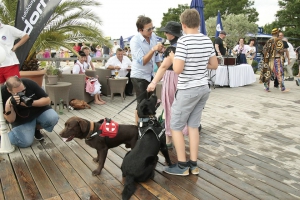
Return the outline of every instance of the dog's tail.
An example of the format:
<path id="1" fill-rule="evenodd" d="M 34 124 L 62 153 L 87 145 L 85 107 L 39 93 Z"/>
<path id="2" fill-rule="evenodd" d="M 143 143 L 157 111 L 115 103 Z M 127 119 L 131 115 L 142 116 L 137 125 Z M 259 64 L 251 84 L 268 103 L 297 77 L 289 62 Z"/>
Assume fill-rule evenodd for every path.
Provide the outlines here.
<path id="1" fill-rule="evenodd" d="M 126 178 L 124 188 L 122 194 L 122 198 L 123 200 L 127 200 L 130 199 L 130 198 L 134 193 L 136 189 L 135 180 L 134 182 L 134 177 L 132 176 L 126 176 Z"/>

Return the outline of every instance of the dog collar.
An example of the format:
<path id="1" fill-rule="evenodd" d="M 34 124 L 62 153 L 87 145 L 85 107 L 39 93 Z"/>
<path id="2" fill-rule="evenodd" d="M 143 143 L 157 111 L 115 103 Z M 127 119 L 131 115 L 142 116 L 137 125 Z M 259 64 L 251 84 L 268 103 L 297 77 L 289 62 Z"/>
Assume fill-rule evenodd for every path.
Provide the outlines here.
<path id="1" fill-rule="evenodd" d="M 90 139 L 91 137 L 91 135 L 94 130 L 94 122 L 90 121 L 90 129 L 88 134 L 86 138 L 86 139 Z"/>

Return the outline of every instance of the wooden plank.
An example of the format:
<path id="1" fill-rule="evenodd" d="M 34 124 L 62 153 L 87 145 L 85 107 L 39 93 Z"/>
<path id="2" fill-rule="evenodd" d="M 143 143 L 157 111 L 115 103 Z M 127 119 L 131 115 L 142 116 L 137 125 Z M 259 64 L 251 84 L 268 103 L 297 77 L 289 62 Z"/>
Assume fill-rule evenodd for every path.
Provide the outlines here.
<path id="1" fill-rule="evenodd" d="M 1 178 L 0 179 L 0 199 L 4 199 L 4 196 L 2 187 Z"/>
<path id="2" fill-rule="evenodd" d="M 86 152 L 79 148 L 75 141 L 71 141 L 67 143 L 63 142 L 60 137 L 56 134 L 47 134 L 48 136 L 57 147 L 60 152 L 64 154 L 65 157 L 68 161 L 82 178 L 101 199 L 108 199 L 115 198 L 115 195 L 111 192 L 107 186 L 100 182 L 98 178 L 94 176 L 92 176 L 91 170 L 89 170 L 85 164 L 80 159 Z M 66 144 L 70 147 L 69 150 L 64 149 L 66 146 Z M 79 153 L 76 155 L 72 152 Z M 58 128 L 55 128 L 55 131 L 60 132 L 56 130 Z"/>
<path id="3" fill-rule="evenodd" d="M 26 199 L 42 199 L 41 194 L 40 194 L 36 185 L 28 169 L 18 148 L 16 148 L 16 150 L 12 153 L 9 154 L 11 161 L 11 163 L 14 169 L 15 175 L 17 177 L 18 183 L 22 192 L 23 198 Z"/>
<path id="4" fill-rule="evenodd" d="M 121 194 L 123 190 L 123 179 L 121 175 L 121 170 L 114 165 L 110 160 L 110 158 L 109 154 L 106 160 L 104 168 L 99 176 L 98 176 L 101 181 L 101 182 L 105 182 L 106 185 L 112 190 L 113 190 L 116 195 L 120 198 L 121 198 Z M 83 140 L 77 140 L 78 144 L 80 144 L 88 153 L 94 157 L 96 156 L 96 154 L 95 149 L 91 148 L 85 144 Z M 151 199 L 152 197 L 151 193 L 150 193 L 142 187 L 138 186 L 140 192 L 141 190 L 140 194 L 144 194 L 141 196 L 136 195 L 141 199 Z M 80 159 L 86 159 L 90 160 L 90 162 L 86 162 L 89 167 L 93 170 L 97 167 L 96 163 L 91 162 L 92 158 L 91 156 L 83 157 Z M 137 199 L 134 195 L 131 199 Z M 118 176 L 115 175 L 118 174 Z"/>
<path id="5" fill-rule="evenodd" d="M 36 157 L 36 156 L 32 150 L 31 148 L 21 148 L 20 150 L 28 168 L 38 188 L 40 193 L 44 199 L 50 198 L 53 197 L 58 196 L 58 194 L 48 177 L 40 163 Z"/>
<path id="6" fill-rule="evenodd" d="M 163 176 L 170 180 L 169 184 L 173 184 L 175 185 L 170 185 L 170 188 L 166 187 L 169 185 L 161 184 L 161 185 L 167 188 L 165 189 L 167 190 L 174 194 L 177 198 L 181 199 L 185 199 L 185 197 L 194 198 L 189 195 L 192 195 L 199 199 L 209 199 L 211 200 L 218 199 L 208 193 L 204 190 L 198 187 L 193 183 L 182 177 L 175 176 L 166 174 L 166 173 L 161 172 L 163 171 L 163 165 L 160 163 L 158 163 L 156 169 L 159 173 L 155 173 L 154 181 L 158 182 L 158 180 L 157 179 L 162 177 Z M 120 156 L 124 157 L 126 153 L 125 149 L 120 147 L 116 147 L 111 150 Z M 176 187 L 173 191 L 171 187 Z"/>
<path id="7" fill-rule="evenodd" d="M 103 199 L 101 198 L 94 193 L 90 187 L 84 187 L 82 188 L 76 189 L 76 193 L 80 196 L 80 199 L 86 199 L 90 200 L 88 199 L 94 200 Z M 106 199 L 108 198 L 103 198 Z"/>
<path id="8" fill-rule="evenodd" d="M 194 175 L 192 176 L 187 176 L 186 178 L 190 181 L 194 183 L 196 185 L 209 193 L 214 196 L 220 199 L 237 199 L 232 195 L 228 193 L 229 192 L 223 190 L 219 188 L 207 181 L 203 179 L 198 176 L 194 176 Z M 177 162 L 177 157 L 174 151 L 170 152 L 172 153 L 169 152 L 170 157 L 172 161 L 173 162 Z M 171 176 L 173 175 L 168 175 Z M 188 156 L 187 157 L 188 159 Z"/>
<path id="9" fill-rule="evenodd" d="M 76 191 L 72 191 L 62 194 L 60 194 L 61 198 L 64 200 L 80 200 L 80 199 L 76 193 L 74 192 Z"/>
<path id="10" fill-rule="evenodd" d="M 259 160 L 255 158 L 251 157 L 247 155 L 240 155 L 238 157 L 254 164 L 257 166 L 260 166 L 259 170 L 264 172 L 263 174 L 266 174 L 265 171 L 263 171 L 263 169 L 267 169 L 269 171 L 275 172 L 273 173 L 281 176 L 281 177 L 277 179 L 283 179 L 283 182 L 289 182 L 290 185 L 292 185 L 297 188 L 300 189 L 300 184 L 299 186 L 300 180 L 300 179 L 275 166 L 267 164 L 267 163 L 262 162 Z M 291 182 L 293 182 L 294 183 L 290 183 Z"/>
<path id="11" fill-rule="evenodd" d="M 45 137 L 45 139 L 43 143 L 42 143 L 45 149 L 49 155 L 55 163 L 60 171 L 61 171 L 62 175 L 66 178 L 68 182 L 72 187 L 75 190 L 79 188 L 86 187 L 87 185 L 84 181 L 80 176 L 73 168 L 65 158 L 59 151 L 57 148 L 49 148 L 50 145 L 47 144 L 53 144 L 48 137 Z M 66 145 L 65 151 L 70 151 L 68 147 Z M 57 134 L 55 133 L 48 133 L 51 134 Z"/>
<path id="12" fill-rule="evenodd" d="M 45 199 L 46 200 L 61 200 L 61 197 L 60 196 L 56 196 L 54 197 L 53 197 Z"/>
<path id="13" fill-rule="evenodd" d="M 4 195 L 4 199 L 17 199 L 15 200 L 21 199 L 23 198 L 19 187 L 18 184 L 16 177 L 14 176 L 14 172 L 10 163 L 10 158 L 9 160 L 8 154 L 0 154 L 0 178 Z"/>
<path id="14" fill-rule="evenodd" d="M 270 195 L 280 199 L 286 199 L 291 198 L 291 196 L 269 185 L 254 177 L 250 176 L 246 173 L 243 171 L 238 170 L 238 169 L 231 166 L 227 166 L 225 162 L 216 161 L 210 158 L 208 154 L 202 153 L 203 154 L 198 154 L 198 159 L 199 159 L 212 166 L 230 175 L 243 181 L 256 188 L 261 190 Z"/>
<path id="15" fill-rule="evenodd" d="M 150 192 L 155 196 L 160 198 L 161 199 L 173 199 L 175 198 L 172 194 L 168 192 L 163 188 L 152 180 L 151 179 L 146 182 L 140 183 L 138 184 L 140 184 L 146 189 Z M 120 156 L 115 156 L 111 155 L 114 153 L 110 150 L 109 151 L 110 159 L 113 163 L 117 165 L 117 167 L 120 168 L 123 160 L 123 158 L 118 157 Z M 119 169 L 120 173 L 118 174 L 121 175 L 122 174 L 120 169 Z"/>
<path id="16" fill-rule="evenodd" d="M 47 145 L 41 145 L 41 143 L 35 143 L 32 145 L 32 149 L 36 155 L 36 156 L 43 167 L 44 171 L 46 172 L 48 176 L 58 193 L 59 194 L 65 193 L 71 191 L 72 189 L 70 185 L 56 165 L 54 161 L 52 160 L 51 156 L 48 155 L 46 150 L 42 147 L 51 148 L 55 148 L 53 143 L 47 143 Z"/>

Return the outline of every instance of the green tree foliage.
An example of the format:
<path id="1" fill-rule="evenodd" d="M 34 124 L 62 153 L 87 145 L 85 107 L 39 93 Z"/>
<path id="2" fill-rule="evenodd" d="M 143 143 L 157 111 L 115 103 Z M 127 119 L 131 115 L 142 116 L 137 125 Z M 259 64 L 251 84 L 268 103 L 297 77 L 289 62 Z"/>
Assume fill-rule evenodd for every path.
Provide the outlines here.
<path id="1" fill-rule="evenodd" d="M 280 0 L 278 1 L 280 9 L 281 10 L 277 11 L 276 17 L 278 18 L 278 26 L 284 30 L 286 36 L 297 38 L 300 38 L 300 16 L 299 12 L 300 8 L 300 1 L 298 0 Z"/>
<path id="2" fill-rule="evenodd" d="M 278 22 L 277 20 L 275 21 L 274 22 L 265 24 L 263 28 L 264 33 L 269 34 L 271 34 L 272 29 L 274 28 L 278 28 L 279 27 Z"/>
<path id="3" fill-rule="evenodd" d="M 171 21 L 180 22 L 179 18 L 181 14 L 184 10 L 189 8 L 190 7 L 186 4 L 178 4 L 178 7 L 176 8 L 169 8 L 167 13 L 163 13 L 163 18 L 161 23 L 161 27 L 164 27 L 167 23 L 167 22 Z M 158 32 L 156 32 L 158 36 L 165 38 L 164 33 L 159 31 L 160 27 L 159 27 L 155 30 Z"/>
<path id="4" fill-rule="evenodd" d="M 235 14 L 235 15 L 239 14 L 243 14 L 247 16 L 249 22 L 257 22 L 258 20 L 258 15 L 259 15 L 255 8 L 250 7 L 254 5 L 254 1 L 250 0 L 240 0 L 236 1 L 230 0 L 203 0 L 205 8 L 204 9 L 204 15 L 206 19 L 217 16 L 218 10 L 220 10 L 221 15 Z"/>
<path id="5" fill-rule="evenodd" d="M 92 8 L 98 7 L 101 5 L 98 0 L 64 0 L 59 4 L 50 18 L 46 24 L 45 27 L 38 37 L 30 51 L 27 60 L 32 59 L 37 51 L 47 48 L 56 49 L 62 46 L 74 52 L 71 43 L 80 42 L 85 42 L 102 43 L 109 44 L 107 40 L 103 36 L 99 26 L 101 26 L 101 21 L 97 14 L 92 11 Z M 0 19 L 4 24 L 14 25 L 15 17 L 16 16 L 17 0 L 3 0 L 0 3 Z"/>
<path id="6" fill-rule="evenodd" d="M 249 37 L 247 37 L 247 33 L 257 34 L 257 25 L 253 22 L 249 22 L 247 16 L 243 14 L 236 15 L 234 14 L 228 14 L 230 15 L 223 16 L 222 22 L 223 28 L 226 32 L 227 34 L 226 39 L 227 47 L 231 48 L 232 49 L 237 43 L 239 39 L 240 38 L 244 38 L 249 39 Z M 206 20 L 206 28 L 208 36 L 211 37 L 215 36 L 216 28 L 216 18 L 218 17 L 212 17 Z"/>

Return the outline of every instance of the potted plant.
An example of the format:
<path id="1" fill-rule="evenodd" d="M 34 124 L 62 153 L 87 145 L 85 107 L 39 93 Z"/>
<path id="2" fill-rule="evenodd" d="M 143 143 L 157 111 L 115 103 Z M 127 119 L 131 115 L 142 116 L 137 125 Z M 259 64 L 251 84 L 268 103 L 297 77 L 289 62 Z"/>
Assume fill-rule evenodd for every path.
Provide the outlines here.
<path id="1" fill-rule="evenodd" d="M 251 66 L 252 66 L 254 73 L 256 73 L 256 72 L 258 68 L 257 68 L 258 66 L 258 62 L 257 61 L 253 59 Z"/>
<path id="2" fill-rule="evenodd" d="M 46 69 L 46 74 L 48 82 L 47 84 L 56 85 L 58 81 L 60 77 L 61 79 L 62 71 L 60 69 L 53 65 L 49 65 L 51 66 L 47 66 Z"/>
<path id="3" fill-rule="evenodd" d="M 20 74 L 21 78 L 26 78 L 30 79 L 34 81 L 41 87 L 43 82 L 43 78 L 45 74 L 45 70 L 41 69 L 40 70 L 40 65 L 38 60 L 35 58 L 31 58 L 33 59 L 26 59 L 23 64 L 21 69 Z"/>

